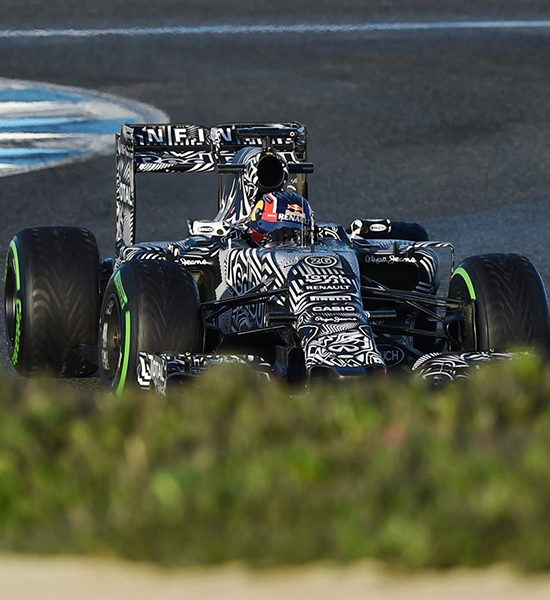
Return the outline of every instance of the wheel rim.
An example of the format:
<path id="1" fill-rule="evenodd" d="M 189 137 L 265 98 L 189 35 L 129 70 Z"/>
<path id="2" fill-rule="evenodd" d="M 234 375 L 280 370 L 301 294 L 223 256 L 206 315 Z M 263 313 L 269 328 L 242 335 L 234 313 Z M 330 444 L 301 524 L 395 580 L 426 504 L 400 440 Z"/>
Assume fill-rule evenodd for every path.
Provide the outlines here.
<path id="1" fill-rule="evenodd" d="M 122 357 L 122 350 L 123 346 L 122 341 L 121 316 L 119 304 L 117 297 L 113 294 L 108 298 L 103 315 L 101 331 L 101 352 L 100 361 L 103 372 L 108 380 L 114 380 L 120 368 Z"/>
<path id="2" fill-rule="evenodd" d="M 475 341 L 475 328 L 474 322 L 468 320 L 468 314 L 463 311 L 463 320 L 458 320 L 452 324 L 452 334 L 453 340 L 449 345 L 449 350 L 456 352 L 470 352 L 476 350 Z M 467 291 L 465 294 L 461 289 L 456 288 L 451 298 L 460 302 L 466 302 L 470 301 L 470 296 Z M 469 318 L 473 318 L 472 314 Z"/>

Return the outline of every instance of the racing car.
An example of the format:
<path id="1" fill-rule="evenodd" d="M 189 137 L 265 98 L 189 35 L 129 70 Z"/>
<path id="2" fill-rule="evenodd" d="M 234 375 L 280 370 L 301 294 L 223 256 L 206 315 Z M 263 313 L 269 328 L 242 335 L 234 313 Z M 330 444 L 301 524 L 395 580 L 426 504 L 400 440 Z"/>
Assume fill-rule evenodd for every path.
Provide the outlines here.
<path id="1" fill-rule="evenodd" d="M 380 219 L 357 218 L 348 226 L 316 219 L 308 200 L 308 177 L 314 167 L 307 159 L 307 130 L 300 122 L 284 123 L 231 123 L 210 127 L 191 124 L 125 124 L 116 136 L 116 225 L 115 256 L 101 261 L 93 233 L 76 227 L 50 227 L 23 229 L 10 242 L 5 267 L 5 301 L 6 335 L 11 363 L 20 374 L 31 375 L 46 371 L 59 377 L 86 377 L 98 372 L 105 387 L 117 393 L 134 384 L 164 393 L 168 384 L 196 377 L 216 363 L 246 364 L 262 377 L 278 378 L 306 386 L 318 378 L 342 379 L 391 372 L 411 371 L 436 382 L 467 376 L 471 367 L 488 361 L 508 359 L 516 349 L 531 349 L 547 355 L 550 348 L 549 310 L 545 289 L 537 269 L 526 257 L 515 254 L 490 254 L 468 257 L 455 268 L 455 249 L 451 243 L 431 240 L 421 224 Z M 218 177 L 217 215 L 211 220 L 188 221 L 189 238 L 174 241 L 136 242 L 136 176 L 169 172 L 215 173 Z M 448 288 L 440 293 L 443 251 L 449 253 L 451 268 Z"/>

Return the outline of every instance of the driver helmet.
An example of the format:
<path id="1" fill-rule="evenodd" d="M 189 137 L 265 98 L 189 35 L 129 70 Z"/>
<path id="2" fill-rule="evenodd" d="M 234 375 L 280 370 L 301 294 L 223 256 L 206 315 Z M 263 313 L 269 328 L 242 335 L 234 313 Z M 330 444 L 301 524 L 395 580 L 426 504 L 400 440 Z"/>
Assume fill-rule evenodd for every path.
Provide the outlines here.
<path id="1" fill-rule="evenodd" d="M 256 203 L 252 211 L 249 222 L 249 231 L 253 240 L 258 244 L 262 243 L 269 233 L 279 229 L 286 228 L 310 230 L 312 223 L 312 212 L 309 202 L 297 193 L 285 191 L 275 191 L 263 195 L 261 199 Z"/>

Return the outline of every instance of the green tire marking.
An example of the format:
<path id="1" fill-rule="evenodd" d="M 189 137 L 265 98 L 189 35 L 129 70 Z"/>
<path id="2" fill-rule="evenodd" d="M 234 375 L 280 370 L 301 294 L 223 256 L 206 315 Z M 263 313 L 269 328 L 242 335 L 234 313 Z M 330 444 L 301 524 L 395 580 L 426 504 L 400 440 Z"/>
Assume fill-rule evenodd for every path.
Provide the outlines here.
<path id="1" fill-rule="evenodd" d="M 122 369 L 121 375 L 117 389 L 115 394 L 119 395 L 122 391 L 126 382 L 130 353 L 131 327 L 131 315 L 130 311 L 126 311 L 125 316 L 124 350 Z"/>
<path id="2" fill-rule="evenodd" d="M 20 298 L 16 298 L 15 305 L 15 316 L 16 320 L 15 327 L 14 343 L 13 352 L 11 357 L 11 361 L 14 366 L 17 364 L 20 351 L 21 330 L 22 312 L 22 302 Z M 18 250 L 14 239 L 11 240 L 9 247 L 12 252 L 14 259 L 14 266 L 16 282 L 16 292 L 19 293 L 21 289 L 21 279 L 20 274 Z M 5 274 L 4 279 L 5 281 L 7 275 L 8 261 L 6 260 Z"/>
<path id="3" fill-rule="evenodd" d="M 20 274 L 19 265 L 19 260 L 17 247 L 13 238 L 9 247 L 12 251 L 14 258 L 15 265 L 16 285 L 16 290 L 19 292 L 21 288 Z M 7 263 L 6 265 L 6 271 L 7 269 Z"/>
<path id="4" fill-rule="evenodd" d="M 126 306 L 128 302 L 128 298 L 123 286 L 121 279 L 120 271 L 117 271 L 114 277 L 114 283 L 120 298 L 122 309 Z"/>
<path id="5" fill-rule="evenodd" d="M 12 363 L 14 366 L 17 364 L 19 355 L 20 347 L 21 326 L 22 312 L 22 303 L 20 298 L 16 298 L 15 304 L 16 320 L 16 325 L 14 341 L 14 347 L 11 359 Z"/>
<path id="6" fill-rule="evenodd" d="M 452 277 L 458 276 L 462 277 L 467 286 L 470 296 L 471 300 L 476 300 L 476 295 L 474 287 L 470 276 L 467 271 L 463 268 L 459 266 L 453 273 Z"/>

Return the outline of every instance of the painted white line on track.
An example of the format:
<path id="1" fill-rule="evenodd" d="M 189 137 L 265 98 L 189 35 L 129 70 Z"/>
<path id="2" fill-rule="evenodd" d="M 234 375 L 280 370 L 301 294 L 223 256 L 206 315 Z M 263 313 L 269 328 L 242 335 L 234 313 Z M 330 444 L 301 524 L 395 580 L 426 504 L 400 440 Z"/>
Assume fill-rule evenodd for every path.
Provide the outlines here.
<path id="1" fill-rule="evenodd" d="M 342 24 L 329 24 L 227 25 L 149 27 L 86 29 L 28 29 L 0 30 L 0 39 L 13 38 L 48 38 L 53 37 L 90 38 L 108 36 L 158 36 L 167 35 L 184 36 L 268 34 L 328 34 L 366 32 L 386 32 L 399 31 L 403 32 L 426 31 L 481 30 L 540 29 L 550 28 L 550 19 L 548 20 L 513 20 L 489 21 L 398 22 L 373 22 Z"/>

